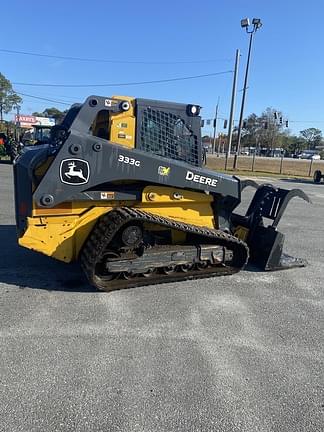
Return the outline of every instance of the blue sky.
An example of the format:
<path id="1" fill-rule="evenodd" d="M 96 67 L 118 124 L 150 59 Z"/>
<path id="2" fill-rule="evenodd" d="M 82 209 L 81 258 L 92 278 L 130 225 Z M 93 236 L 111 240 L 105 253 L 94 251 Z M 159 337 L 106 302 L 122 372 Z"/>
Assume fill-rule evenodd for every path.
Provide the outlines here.
<path id="1" fill-rule="evenodd" d="M 171 1 L 125 0 L 116 2 L 105 0 L 80 1 L 75 0 L 50 2 L 35 0 L 29 3 L 13 0 L 2 3 L 2 26 L 0 48 L 5 49 L 56 55 L 129 61 L 158 62 L 176 62 L 163 64 L 123 64 L 73 61 L 36 57 L 0 52 L 0 71 L 13 82 L 68 84 L 86 84 L 126 82 L 165 79 L 233 70 L 235 51 L 238 47 L 242 52 L 238 88 L 242 88 L 248 44 L 248 37 L 240 26 L 240 20 L 246 16 L 262 18 L 263 26 L 255 35 L 245 113 L 260 113 L 268 106 L 282 110 L 289 121 L 291 130 L 296 133 L 307 127 L 317 127 L 324 130 L 324 94 L 323 75 L 324 65 L 323 44 L 324 40 L 323 29 L 324 4 L 323 0 L 311 0 L 304 2 L 289 0 L 279 1 L 245 0 Z M 228 118 L 232 79 L 232 73 L 217 76 L 176 82 L 124 87 L 61 88 L 33 87 L 14 85 L 15 91 L 70 103 L 82 100 L 90 94 L 109 95 L 115 94 L 192 103 L 198 103 L 203 106 L 202 117 L 212 118 L 216 101 L 220 97 L 220 115 Z M 55 105 L 62 109 L 68 106 L 25 97 L 22 112 L 26 114 Z M 238 116 L 241 93 L 239 91 L 236 111 Z M 201 63 L 179 63 L 179 62 L 205 60 Z"/>

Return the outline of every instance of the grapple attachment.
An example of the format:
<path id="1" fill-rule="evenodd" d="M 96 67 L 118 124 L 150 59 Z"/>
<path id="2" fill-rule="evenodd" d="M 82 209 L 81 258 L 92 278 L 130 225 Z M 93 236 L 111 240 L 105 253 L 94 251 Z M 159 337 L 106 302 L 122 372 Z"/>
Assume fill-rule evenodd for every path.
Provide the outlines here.
<path id="1" fill-rule="evenodd" d="M 232 214 L 232 221 L 236 235 L 246 241 L 249 247 L 250 253 L 250 263 L 264 270 L 272 271 L 296 267 L 302 267 L 306 265 L 307 261 L 302 259 L 293 257 L 283 253 L 284 236 L 281 232 L 277 231 L 277 226 L 290 200 L 295 197 L 299 197 L 310 203 L 309 197 L 304 192 L 299 189 L 287 190 L 273 187 L 272 185 L 265 184 L 258 187 L 256 183 L 251 181 L 242 181 L 242 190 L 247 186 L 253 186 L 258 188 L 244 217 L 236 214 Z M 271 225 L 265 226 L 264 219 L 268 219 L 273 221 Z"/>

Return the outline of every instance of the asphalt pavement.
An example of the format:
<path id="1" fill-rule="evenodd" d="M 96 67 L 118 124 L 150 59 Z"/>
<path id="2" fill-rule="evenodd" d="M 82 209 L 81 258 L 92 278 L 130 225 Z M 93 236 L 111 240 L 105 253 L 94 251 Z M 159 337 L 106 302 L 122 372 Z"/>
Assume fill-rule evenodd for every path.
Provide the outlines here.
<path id="1" fill-rule="evenodd" d="M 15 238 L 12 168 L 9 164 L 0 164 L 0 332 L 1 352 L 0 375 L 0 430 L 8 432 L 51 431 L 121 431 L 125 432 L 220 431 L 260 432 L 277 431 L 322 431 L 324 423 L 323 285 L 324 277 L 324 184 L 315 185 L 310 182 L 274 181 L 286 188 L 299 187 L 311 196 L 312 206 L 297 198 L 291 202 L 279 226 L 286 235 L 286 248 L 289 253 L 308 259 L 309 265 L 305 268 L 270 273 L 245 270 L 233 276 L 145 287 L 110 293 L 98 293 L 87 285 L 77 265 L 67 265 L 18 247 Z"/>

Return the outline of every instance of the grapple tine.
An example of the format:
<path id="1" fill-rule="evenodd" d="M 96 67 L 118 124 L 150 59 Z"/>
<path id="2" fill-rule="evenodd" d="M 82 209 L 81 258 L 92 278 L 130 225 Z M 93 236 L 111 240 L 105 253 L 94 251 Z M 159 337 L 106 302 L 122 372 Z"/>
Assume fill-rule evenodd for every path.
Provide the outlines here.
<path id="1" fill-rule="evenodd" d="M 236 228 L 241 227 L 247 228 L 248 233 L 245 239 L 249 247 L 250 253 L 250 262 L 263 270 L 271 271 L 296 267 L 302 267 L 307 265 L 307 261 L 302 259 L 293 257 L 283 253 L 284 235 L 276 229 L 279 222 L 290 200 L 295 197 L 299 197 L 310 203 L 311 201 L 307 195 L 300 189 L 287 190 L 273 187 L 272 185 L 264 184 L 257 189 L 245 216 L 233 215 L 232 220 Z M 264 226 L 264 218 L 269 219 L 273 221 L 272 225 Z"/>
<path id="2" fill-rule="evenodd" d="M 290 200 L 295 197 L 298 197 L 304 200 L 309 203 L 311 203 L 311 201 L 307 194 L 305 194 L 302 190 L 298 189 L 293 189 L 288 191 L 283 189 L 279 189 L 277 190 L 281 192 L 283 191 L 286 193 L 282 200 L 282 202 L 276 214 L 276 216 L 272 225 L 273 227 L 277 226 L 286 208 Z"/>

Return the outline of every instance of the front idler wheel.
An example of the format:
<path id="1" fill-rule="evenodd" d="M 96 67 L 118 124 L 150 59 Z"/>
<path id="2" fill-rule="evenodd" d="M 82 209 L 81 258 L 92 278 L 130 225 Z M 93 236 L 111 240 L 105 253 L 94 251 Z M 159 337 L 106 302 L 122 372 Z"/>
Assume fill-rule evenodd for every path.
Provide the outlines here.
<path id="1" fill-rule="evenodd" d="M 107 266 L 108 262 L 120 258 L 118 254 L 115 252 L 111 251 L 107 251 L 103 256 L 101 261 L 98 265 L 97 269 L 99 274 L 107 281 L 114 280 L 119 278 L 121 274 L 120 272 L 111 272 L 107 271 Z"/>

